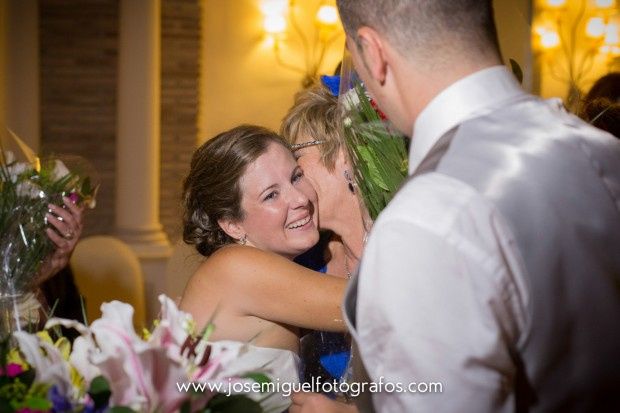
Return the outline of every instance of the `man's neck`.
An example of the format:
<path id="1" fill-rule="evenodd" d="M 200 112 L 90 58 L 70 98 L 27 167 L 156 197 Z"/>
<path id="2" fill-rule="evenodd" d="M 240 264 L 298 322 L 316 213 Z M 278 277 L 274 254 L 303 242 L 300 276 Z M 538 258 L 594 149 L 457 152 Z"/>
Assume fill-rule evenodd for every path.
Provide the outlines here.
<path id="1" fill-rule="evenodd" d="M 405 132 L 409 135 L 413 129 L 413 125 L 420 114 L 428 105 L 433 98 L 454 83 L 472 74 L 484 69 L 494 66 L 503 64 L 499 59 L 492 58 L 475 62 L 470 59 L 464 59 L 458 63 L 451 65 L 447 63 L 443 63 L 438 67 L 419 68 L 412 65 L 404 65 L 402 70 L 397 72 L 398 77 L 397 80 L 400 85 L 399 89 L 402 94 L 401 98 L 408 109 L 408 128 Z"/>

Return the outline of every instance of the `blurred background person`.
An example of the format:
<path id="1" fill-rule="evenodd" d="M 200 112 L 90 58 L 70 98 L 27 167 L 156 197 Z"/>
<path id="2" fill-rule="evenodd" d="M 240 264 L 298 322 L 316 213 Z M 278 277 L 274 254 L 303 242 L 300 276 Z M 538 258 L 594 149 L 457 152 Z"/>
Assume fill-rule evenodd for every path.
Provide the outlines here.
<path id="1" fill-rule="evenodd" d="M 593 125 L 612 134 L 620 139 L 620 72 L 612 72 L 602 77 L 596 81 L 582 102 L 581 109 L 579 115 L 580 117 Z"/>

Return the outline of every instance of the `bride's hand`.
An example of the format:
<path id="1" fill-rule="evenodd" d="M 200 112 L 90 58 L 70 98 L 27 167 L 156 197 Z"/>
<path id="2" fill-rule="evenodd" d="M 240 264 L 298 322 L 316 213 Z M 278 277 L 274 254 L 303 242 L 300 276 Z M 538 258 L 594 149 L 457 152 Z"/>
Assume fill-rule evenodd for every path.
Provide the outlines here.
<path id="1" fill-rule="evenodd" d="M 355 405 L 346 404 L 332 400 L 321 394 L 315 393 L 294 393 L 291 398 L 293 403 L 289 409 L 289 413 L 358 413 L 358 410 Z"/>

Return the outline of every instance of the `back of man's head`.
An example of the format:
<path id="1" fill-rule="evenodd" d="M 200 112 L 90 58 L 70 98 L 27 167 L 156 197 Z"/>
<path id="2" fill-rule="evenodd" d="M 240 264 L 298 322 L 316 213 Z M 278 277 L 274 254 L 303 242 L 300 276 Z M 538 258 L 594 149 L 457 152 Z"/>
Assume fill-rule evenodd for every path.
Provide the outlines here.
<path id="1" fill-rule="evenodd" d="M 445 59 L 448 64 L 462 56 L 474 59 L 482 57 L 499 58 L 499 48 L 491 0 L 336 0 L 345 30 L 355 41 L 357 29 L 364 26 L 370 27 L 387 37 L 394 47 L 406 58 L 414 58 L 420 65 L 426 61 L 433 66 Z"/>

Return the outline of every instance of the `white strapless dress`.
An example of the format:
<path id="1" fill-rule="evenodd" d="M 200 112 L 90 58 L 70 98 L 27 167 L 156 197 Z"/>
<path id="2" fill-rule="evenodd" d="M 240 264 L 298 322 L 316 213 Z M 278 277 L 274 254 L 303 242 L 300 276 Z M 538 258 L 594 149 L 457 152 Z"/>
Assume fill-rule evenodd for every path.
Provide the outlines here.
<path id="1" fill-rule="evenodd" d="M 266 398 L 266 394 L 256 393 L 246 394 L 254 400 L 260 401 L 264 411 L 279 412 L 286 410 L 291 405 L 290 394 L 291 390 L 299 384 L 299 371 L 300 361 L 298 355 L 289 350 L 261 347 L 246 343 L 224 340 L 209 343 L 212 349 L 210 359 L 215 360 L 221 360 L 227 376 L 243 376 L 248 373 L 256 372 L 263 373 L 269 377 L 275 388 L 275 392 Z"/>

